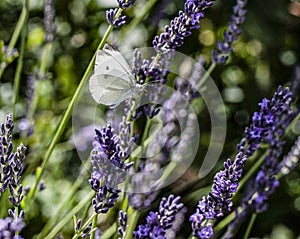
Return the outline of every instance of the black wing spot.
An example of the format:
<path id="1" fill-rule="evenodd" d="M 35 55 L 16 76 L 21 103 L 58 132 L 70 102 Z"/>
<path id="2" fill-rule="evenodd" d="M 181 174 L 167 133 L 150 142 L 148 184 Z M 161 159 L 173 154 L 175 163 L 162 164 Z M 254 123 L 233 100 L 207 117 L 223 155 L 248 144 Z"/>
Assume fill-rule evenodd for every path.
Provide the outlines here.
<path id="1" fill-rule="evenodd" d="M 106 70 L 110 70 L 109 66 L 106 66 Z"/>

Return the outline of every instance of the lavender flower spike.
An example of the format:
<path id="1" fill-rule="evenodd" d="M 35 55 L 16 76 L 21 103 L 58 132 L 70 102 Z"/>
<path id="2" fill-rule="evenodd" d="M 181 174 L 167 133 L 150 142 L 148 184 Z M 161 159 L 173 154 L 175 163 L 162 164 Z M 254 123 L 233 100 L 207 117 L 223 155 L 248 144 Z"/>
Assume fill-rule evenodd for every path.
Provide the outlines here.
<path id="1" fill-rule="evenodd" d="M 260 143 L 264 141 L 270 144 L 274 148 L 282 150 L 281 149 L 282 144 L 280 140 L 284 132 L 284 129 L 291 121 L 294 115 L 290 108 L 292 100 L 292 95 L 288 88 L 282 89 L 280 85 L 271 100 L 265 99 L 259 104 L 260 108 L 260 112 L 255 112 L 253 116 L 251 125 L 245 129 L 245 136 L 240 142 L 238 146 L 238 153 L 233 163 L 228 159 L 224 164 L 224 170 L 219 172 L 215 175 L 211 191 L 207 197 L 203 197 L 199 202 L 196 212 L 189 218 L 192 223 L 193 233 L 196 238 L 208 238 L 212 237 L 213 233 L 211 221 L 216 219 L 231 211 L 233 205 L 231 198 L 236 191 L 238 186 L 238 182 L 242 175 L 243 167 L 248 157 L 252 156 Z M 276 171 L 273 161 L 271 159 L 278 156 L 277 150 L 273 150 L 271 153 L 265 160 L 264 166 L 268 175 L 272 175 Z M 265 174 L 259 174 L 260 179 L 264 178 Z M 276 182 L 271 181 L 272 185 L 276 187 Z M 264 193 L 270 193 L 264 191 L 261 195 L 265 195 Z"/>
<path id="2" fill-rule="evenodd" d="M 120 192 L 117 185 L 123 182 L 129 169 L 134 163 L 126 163 L 126 161 L 129 157 L 131 146 L 134 141 L 134 139 L 130 137 L 130 124 L 124 120 L 120 124 L 120 136 L 116 134 L 114 129 L 109 125 L 101 130 L 96 129 L 95 141 L 93 143 L 94 148 L 91 153 L 93 171 L 89 180 L 89 182 L 93 190 L 97 192 L 96 196 L 91 201 L 96 213 L 105 213 L 112 207 L 113 207 L 118 198 Z"/>
<path id="3" fill-rule="evenodd" d="M 170 229 L 174 223 L 176 214 L 183 208 L 183 204 L 178 202 L 181 200 L 179 196 L 175 197 L 174 195 L 171 195 L 167 198 L 163 198 L 160 204 L 158 212 L 150 212 L 147 218 L 147 223 L 144 225 L 139 225 L 137 231 L 134 231 L 134 239 L 162 239 L 166 238 L 165 236 L 167 229 Z"/>
<path id="4" fill-rule="evenodd" d="M 114 27 L 118 27 L 123 26 L 126 22 L 126 16 L 121 15 L 117 17 L 118 8 L 114 8 L 116 9 L 110 9 L 106 11 L 106 18 L 108 23 Z"/>
<path id="5" fill-rule="evenodd" d="M 217 46 L 217 50 L 212 51 L 212 57 L 215 63 L 220 64 L 225 64 L 228 58 L 228 54 L 233 51 L 232 50 L 232 43 L 237 40 L 241 32 L 241 26 L 245 19 L 246 10 L 244 9 L 247 3 L 247 0 L 237 0 L 236 4 L 233 8 L 233 13 L 231 16 L 231 22 L 229 22 L 228 29 L 227 31 L 224 31 L 224 42 L 218 41 Z"/>
<path id="6" fill-rule="evenodd" d="M 279 184 L 277 177 L 278 172 L 284 167 L 288 173 L 288 168 L 285 168 L 286 162 L 289 166 L 287 167 L 293 167 L 294 163 L 297 153 L 297 142 L 287 157 L 280 164 L 279 161 L 285 142 L 283 138 L 285 130 L 294 118 L 296 114 L 291 107 L 292 95 L 288 88 L 282 90 L 280 86 L 270 102 L 265 99 L 261 104 L 261 109 L 264 109 L 266 118 L 269 125 L 264 124 L 265 129 L 271 127 L 265 137 L 263 138 L 266 143 L 270 145 L 267 155 L 264 157 L 264 161 L 256 176 L 247 184 L 249 185 L 246 191 L 246 195 L 242 200 L 241 204 L 238 210 L 235 210 L 235 217 L 230 223 L 224 238 L 228 239 L 233 238 L 244 219 L 251 212 L 260 213 L 267 210 L 268 205 L 267 200 L 274 191 Z M 260 134 L 251 134 L 255 137 Z M 264 132 L 261 128 L 258 132 Z M 246 132 L 250 132 L 247 129 Z"/>
<path id="7" fill-rule="evenodd" d="M 236 157 L 232 164 L 229 158 L 224 164 L 225 169 L 217 173 L 214 178 L 212 189 L 208 196 L 202 198 L 197 207 L 196 212 L 189 218 L 192 223 L 193 235 L 198 238 L 211 238 L 213 234 L 212 226 L 209 222 L 209 220 L 214 220 L 224 215 L 225 212 L 231 211 L 233 204 L 231 199 L 238 186 L 238 182 L 242 175 L 242 170 L 243 166 L 246 161 L 247 157 L 240 152 Z"/>
<path id="8" fill-rule="evenodd" d="M 154 38 L 153 43 L 154 48 L 159 52 L 167 52 L 170 50 L 174 50 L 182 45 L 184 41 L 184 38 L 190 36 L 193 29 L 198 29 L 200 20 L 204 17 L 204 10 L 209 7 L 213 4 L 214 0 L 186 0 L 184 7 L 184 11 L 179 11 L 179 15 L 172 20 L 170 25 L 165 26 L 164 32 Z"/>
<path id="9" fill-rule="evenodd" d="M 13 148 L 13 145 L 11 141 L 12 139 L 12 132 L 14 128 L 14 126 L 11 113 L 6 117 L 6 121 L 5 123 L 1 125 L 0 147 L 0 193 L 2 193 L 6 190 L 11 179 L 12 174 L 11 161 L 12 161 L 14 157 L 14 153 L 12 152 Z"/>

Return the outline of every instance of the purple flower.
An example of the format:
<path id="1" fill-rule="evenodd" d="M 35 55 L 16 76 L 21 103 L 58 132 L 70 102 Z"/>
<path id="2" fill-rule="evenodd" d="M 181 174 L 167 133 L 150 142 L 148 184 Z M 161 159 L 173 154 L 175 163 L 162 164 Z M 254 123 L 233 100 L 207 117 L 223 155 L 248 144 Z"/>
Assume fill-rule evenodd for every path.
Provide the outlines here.
<path id="1" fill-rule="evenodd" d="M 144 225 L 139 225 L 137 231 L 134 231 L 134 239 L 147 239 L 149 238 L 154 239 L 166 239 L 165 235 L 167 230 L 171 228 L 175 220 L 176 214 L 183 208 L 183 204 L 179 202 L 181 197 L 174 197 L 174 195 L 170 195 L 168 198 L 164 198 L 161 200 L 158 212 L 150 212 L 146 219 L 147 223 Z"/>
<path id="2" fill-rule="evenodd" d="M 145 96 L 154 104 L 147 104 L 142 107 L 140 107 L 136 110 L 134 119 L 140 118 L 139 117 L 144 114 L 150 118 L 152 118 L 158 114 L 160 110 L 160 106 L 162 105 L 164 100 L 162 96 L 164 91 L 164 86 L 167 82 L 167 78 L 169 73 L 169 65 L 171 62 L 170 57 L 171 59 L 172 55 L 169 51 L 169 53 L 162 54 L 158 60 L 153 57 L 152 56 L 151 60 L 146 59 L 142 60 L 141 53 L 137 50 L 135 50 L 134 55 L 133 62 L 132 66 L 135 79 L 138 79 L 139 84 L 152 83 L 149 90 L 145 89 Z M 153 62 L 157 62 L 154 65 Z"/>
<path id="3" fill-rule="evenodd" d="M 118 11 L 118 8 L 114 8 L 116 9 L 110 9 L 106 11 L 106 18 L 108 23 L 114 27 L 118 27 L 123 26 L 126 22 L 126 16 L 122 15 L 118 16 L 118 17 L 116 16 Z"/>
<path id="4" fill-rule="evenodd" d="M 14 218 L 8 217 L 4 219 L 0 219 L 0 239 L 23 239 L 23 237 L 19 235 L 15 235 L 18 233 L 23 229 L 25 225 L 21 218 L 17 218 L 16 220 L 12 219 Z"/>
<path id="5" fill-rule="evenodd" d="M 117 0 L 120 8 L 125 9 L 130 7 L 134 4 L 136 0 L 126 0 L 128 1 L 124 0 Z"/>
<path id="6" fill-rule="evenodd" d="M 213 234 L 211 224 L 207 221 L 216 219 L 223 216 L 226 212 L 231 211 L 233 204 L 231 199 L 238 186 L 238 182 L 242 175 L 242 170 L 247 157 L 240 152 L 237 155 L 233 163 L 228 159 L 224 164 L 224 170 L 220 171 L 215 175 L 212 188 L 210 192 L 207 197 L 204 197 L 200 200 L 195 213 L 189 218 L 192 223 L 193 235 L 198 238 L 210 238 Z"/>
<path id="7" fill-rule="evenodd" d="M 192 223 L 193 235 L 199 238 L 205 238 L 201 232 L 204 228 L 209 231 L 210 224 L 209 220 L 216 220 L 232 210 L 233 205 L 232 201 L 232 197 L 236 191 L 238 186 L 238 182 L 242 175 L 244 165 L 248 157 L 252 156 L 262 141 L 271 144 L 270 153 L 266 158 L 261 171 L 258 175 L 253 188 L 255 192 L 258 192 L 256 199 L 252 198 L 252 207 L 256 207 L 258 211 L 264 210 L 264 203 L 269 194 L 273 192 L 278 183 L 274 177 L 274 173 L 278 172 L 275 161 L 281 153 L 282 145 L 281 138 L 284 134 L 284 130 L 291 121 L 295 115 L 291 110 L 292 96 L 288 88 L 283 89 L 279 87 L 271 100 L 264 99 L 259 105 L 261 110 L 253 114 L 251 125 L 245 129 L 245 136 L 238 145 L 239 152 L 236 157 L 233 163 L 228 159 L 224 164 L 225 169 L 219 172 L 215 175 L 211 191 L 207 197 L 203 197 L 199 202 L 196 212 L 189 218 Z"/>
<path id="8" fill-rule="evenodd" d="M 109 209 L 113 207 L 115 204 L 118 198 L 120 192 L 121 191 L 110 187 L 108 187 L 105 185 L 104 185 L 98 188 L 96 195 L 92 200 L 92 204 L 96 213 L 107 213 Z"/>
<path id="9" fill-rule="evenodd" d="M 120 211 L 119 213 L 119 217 L 118 222 L 119 220 L 118 235 L 118 239 L 122 239 L 126 236 L 125 235 L 127 224 L 127 216 L 126 212 Z"/>
<path id="10" fill-rule="evenodd" d="M 11 141 L 12 139 L 12 133 L 14 126 L 12 118 L 12 114 L 8 115 L 7 115 L 5 124 L 1 124 L 1 128 L 0 147 L 0 192 L 3 193 L 7 188 L 10 181 L 12 177 L 12 173 L 11 162 L 13 161 L 14 157 L 14 153 L 12 152 L 13 148 L 13 145 Z"/>
<path id="11" fill-rule="evenodd" d="M 272 119 L 273 123 L 273 130 L 265 137 L 265 141 L 270 144 L 269 152 L 264 159 L 264 161 L 255 179 L 254 187 L 251 187 L 251 199 L 246 201 L 248 202 L 244 204 L 253 208 L 255 212 L 259 213 L 264 211 L 267 209 L 267 205 L 266 201 L 273 192 L 274 194 L 275 188 L 280 184 L 276 177 L 277 173 L 280 171 L 281 167 L 279 160 L 282 153 L 285 142 L 282 138 L 283 138 L 285 131 L 287 127 L 295 117 L 295 112 L 291 109 L 292 95 L 288 88 L 282 90 L 280 86 L 272 99 L 271 104 L 274 104 L 272 111 L 273 115 Z M 248 196 L 249 198 L 249 191 Z"/>
<path id="12" fill-rule="evenodd" d="M 228 30 L 224 31 L 224 40 L 223 42 L 219 41 L 217 43 L 217 50 L 212 51 L 212 57 L 216 64 L 225 64 L 228 58 L 228 54 L 232 52 L 232 46 L 233 42 L 237 40 L 241 32 L 241 26 L 242 24 L 245 20 L 246 10 L 244 9 L 247 3 L 247 0 L 237 0 L 236 4 L 233 8 L 233 13 L 231 17 L 231 21 L 230 21 L 228 26 Z"/>
<path id="13" fill-rule="evenodd" d="M 96 129 L 96 133 L 95 140 L 93 144 L 93 149 L 91 153 L 93 171 L 89 180 L 89 182 L 93 190 L 96 191 L 96 195 L 91 202 L 94 208 L 97 213 L 106 213 L 116 202 L 120 192 L 118 189 L 118 184 L 122 183 L 125 179 L 127 172 L 134 163 L 125 163 L 129 156 L 134 138 L 130 137 L 130 124 L 124 120 L 120 123 L 120 131 L 119 135 L 116 134 L 114 129 L 109 125 L 101 130 Z"/>
<path id="14" fill-rule="evenodd" d="M 90 238 L 90 232 L 92 228 L 92 223 L 90 223 L 84 228 L 82 228 L 82 220 L 80 219 L 76 222 L 75 231 L 77 233 L 79 233 L 81 238 Z"/>
<path id="15" fill-rule="evenodd" d="M 193 29 L 198 29 L 200 20 L 205 16 L 203 11 L 207 8 L 211 6 L 214 0 L 186 0 L 184 7 L 184 11 L 180 11 L 177 17 L 172 20 L 170 25 L 165 26 L 164 32 L 154 38 L 153 45 L 156 50 L 160 52 L 166 52 L 172 50 L 174 50 L 182 45 L 184 41 L 184 38 L 190 36 Z"/>
<path id="16" fill-rule="evenodd" d="M 242 200 L 240 209 L 236 211 L 234 220 L 230 222 L 228 229 L 225 236 L 226 239 L 233 238 L 239 226 L 250 212 L 260 213 L 266 211 L 268 206 L 267 201 L 270 195 L 274 193 L 275 189 L 279 186 L 279 182 L 276 176 L 283 164 L 278 162 L 281 155 L 285 141 L 282 139 L 284 135 L 286 127 L 289 125 L 295 116 L 295 112 L 291 110 L 292 95 L 288 88 L 282 89 L 280 86 L 275 93 L 271 101 L 264 99 L 260 105 L 261 109 L 265 113 L 264 117 L 267 122 L 266 127 L 270 128 L 263 138 L 265 142 L 270 145 L 268 153 L 264 158 L 264 161 L 256 176 L 253 180 L 248 182 L 248 188 L 246 191 L 246 195 Z M 261 118 L 260 116 L 255 118 Z M 263 133 L 263 130 L 259 131 Z"/>
<path id="17" fill-rule="evenodd" d="M 25 158 L 26 147 L 22 144 L 18 147 L 15 153 L 12 152 L 13 148 L 12 139 L 12 133 L 14 126 L 11 113 L 6 118 L 6 122 L 1 125 L 0 150 L 0 192 L 4 192 L 9 187 L 10 194 L 9 198 L 11 203 L 15 206 L 19 206 L 24 196 L 23 193 L 24 193 L 23 186 L 20 184 L 24 166 L 23 167 L 23 163 Z"/>

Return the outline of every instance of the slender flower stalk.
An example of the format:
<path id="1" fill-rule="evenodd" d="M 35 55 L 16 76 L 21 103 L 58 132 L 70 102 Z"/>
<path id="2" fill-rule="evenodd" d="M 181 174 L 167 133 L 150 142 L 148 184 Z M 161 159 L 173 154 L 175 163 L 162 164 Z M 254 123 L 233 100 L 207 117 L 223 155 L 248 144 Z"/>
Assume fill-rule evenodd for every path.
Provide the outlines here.
<path id="1" fill-rule="evenodd" d="M 245 20 L 245 16 L 247 11 L 245 9 L 247 2 L 247 0 L 237 0 L 236 4 L 233 8 L 233 13 L 231 16 L 231 20 L 228 25 L 228 30 L 224 30 L 224 41 L 218 41 L 217 44 L 217 50 L 212 51 L 212 58 L 216 64 L 225 64 L 228 59 L 228 55 L 232 52 L 232 45 L 238 38 L 238 37 L 241 33 L 241 26 Z"/>

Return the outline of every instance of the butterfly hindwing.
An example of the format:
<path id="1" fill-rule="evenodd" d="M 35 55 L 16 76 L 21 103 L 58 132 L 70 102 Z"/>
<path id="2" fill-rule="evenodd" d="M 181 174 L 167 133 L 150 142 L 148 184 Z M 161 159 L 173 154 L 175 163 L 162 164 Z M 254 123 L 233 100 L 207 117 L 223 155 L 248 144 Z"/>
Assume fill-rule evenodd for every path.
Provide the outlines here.
<path id="1" fill-rule="evenodd" d="M 89 81 L 89 89 L 92 96 L 97 103 L 106 105 L 110 105 L 117 104 L 131 97 L 131 86 L 128 82 L 116 77 L 108 75 L 99 75 L 93 74 L 95 75 L 92 75 Z"/>

